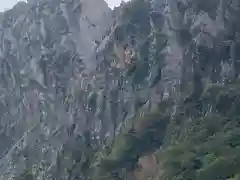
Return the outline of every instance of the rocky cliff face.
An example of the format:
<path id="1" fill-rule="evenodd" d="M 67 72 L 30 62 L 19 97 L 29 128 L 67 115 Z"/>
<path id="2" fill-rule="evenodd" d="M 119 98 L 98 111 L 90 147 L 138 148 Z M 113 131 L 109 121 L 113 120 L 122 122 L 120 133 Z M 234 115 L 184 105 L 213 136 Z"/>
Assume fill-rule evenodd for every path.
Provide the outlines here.
<path id="1" fill-rule="evenodd" d="M 0 90 L 0 140 L 0 179 L 7 180 L 16 178 L 45 179 L 80 179 L 95 178 L 97 163 L 102 157 L 102 149 L 109 149 L 107 161 L 100 164 L 101 168 L 106 168 L 111 175 L 104 178 L 112 178 L 112 174 L 122 176 L 123 169 L 132 174 L 142 174 L 136 172 L 136 165 L 141 157 L 153 157 L 152 153 L 156 151 L 164 144 L 173 143 L 179 139 L 174 136 L 177 126 L 175 120 L 179 113 L 179 109 L 184 109 L 185 122 L 181 120 L 180 124 L 187 124 L 192 121 L 193 117 L 207 115 L 205 111 L 197 109 L 203 93 L 211 83 L 223 84 L 237 82 L 239 70 L 238 53 L 239 44 L 237 18 L 239 11 L 237 0 L 215 0 L 207 2 L 198 0 L 185 1 L 181 0 L 132 0 L 111 11 L 103 0 L 71 0 L 65 1 L 29 0 L 28 3 L 19 3 L 10 10 L 0 14 L 0 61 L 1 65 Z M 134 138 L 117 142 L 131 133 L 135 134 Z M 208 113 L 212 113 L 213 109 L 209 108 Z M 116 144 L 124 147 L 115 148 Z M 148 174 L 147 170 L 143 170 L 144 174 Z M 139 145 L 145 144 L 144 148 Z"/>
<path id="2" fill-rule="evenodd" d="M 228 157 L 225 148 L 233 152 L 238 148 L 236 144 L 232 146 L 223 142 L 220 135 L 226 137 L 233 131 L 239 131 L 238 113 L 234 110 L 238 107 L 239 97 L 235 92 L 238 87 L 239 70 L 238 37 L 239 28 L 236 24 L 236 16 L 239 12 L 239 1 L 224 1 L 218 0 L 209 2 L 196 0 L 190 1 L 162 1 L 158 0 L 150 1 L 133 0 L 118 10 L 120 15 L 108 39 L 107 48 L 99 49 L 98 54 L 101 62 L 113 62 L 112 66 L 120 69 L 119 76 L 123 79 L 118 92 L 118 107 L 123 97 L 123 107 L 128 107 L 124 130 L 118 135 L 100 161 L 100 171 L 103 178 L 118 179 L 140 179 L 149 174 L 151 178 L 162 179 L 213 179 L 239 177 L 237 170 L 230 171 L 229 169 L 220 174 L 216 169 L 225 168 L 220 160 Z M 226 102 L 231 99 L 229 92 L 233 90 L 236 100 L 225 110 L 220 108 Z M 214 128 L 209 124 L 215 120 L 223 125 Z M 206 164 L 205 157 L 213 154 L 217 156 Z M 151 159 L 154 155 L 159 160 L 156 166 L 154 159 L 149 163 L 142 160 Z M 217 146 L 219 151 L 209 145 L 213 142 L 222 141 Z M 151 173 L 147 164 L 152 164 L 151 170 L 157 168 L 159 173 Z M 151 110 L 157 103 L 160 107 L 157 112 Z M 230 137 L 235 138 L 234 142 L 238 141 L 238 134 Z M 234 152 L 234 160 L 240 158 Z M 229 122 L 231 127 L 225 132 Z M 166 121 L 170 121 L 167 127 L 165 125 Z M 173 102 L 167 105 L 165 101 Z M 238 167 L 239 165 L 233 165 L 230 167 Z M 217 115 L 219 120 L 213 118 Z M 215 93 L 215 97 L 210 98 Z M 197 143 L 198 139 L 201 143 Z"/>
<path id="3" fill-rule="evenodd" d="M 89 73 L 97 64 L 95 60 L 91 58 L 95 51 L 96 47 L 106 33 L 112 23 L 111 11 L 104 1 L 95 1 L 91 0 L 85 1 L 74 0 L 68 1 L 29 1 L 28 3 L 20 2 L 11 9 L 0 15 L 0 34 L 1 90 L 1 143 L 0 152 L 1 156 L 0 165 L 0 169 L 1 179 L 9 179 L 12 175 L 20 173 L 28 167 L 37 168 L 36 175 L 46 180 L 45 173 L 52 170 L 57 162 L 57 157 L 63 145 L 69 138 L 68 128 L 79 118 L 84 118 L 83 114 L 76 114 L 80 111 L 76 101 L 82 101 L 74 95 L 80 96 L 80 91 L 87 87 L 85 81 Z M 71 107 L 70 100 L 76 107 Z"/>

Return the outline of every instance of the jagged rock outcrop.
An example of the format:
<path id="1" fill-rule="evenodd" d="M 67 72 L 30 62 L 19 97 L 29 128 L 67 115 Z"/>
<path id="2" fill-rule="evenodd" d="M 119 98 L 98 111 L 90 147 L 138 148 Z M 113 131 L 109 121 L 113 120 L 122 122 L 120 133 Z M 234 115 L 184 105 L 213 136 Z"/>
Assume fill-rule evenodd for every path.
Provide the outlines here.
<path id="1" fill-rule="evenodd" d="M 96 42 L 100 42 L 112 23 L 111 11 L 105 1 L 95 1 L 91 0 L 83 1 L 76 0 L 64 1 L 53 0 L 49 1 L 42 0 L 38 1 L 20 2 L 11 9 L 1 14 L 0 21 L 0 52 L 1 74 L 0 82 L 1 86 L 1 128 L 0 169 L 1 179 L 9 179 L 16 174 L 17 175 L 27 168 L 35 168 L 35 176 L 46 180 L 48 175 L 56 173 L 59 177 L 67 175 L 65 166 L 62 172 L 56 170 L 59 153 L 66 142 L 70 139 L 69 128 L 81 117 L 76 113 L 85 108 L 79 106 L 84 104 L 83 99 L 79 99 L 82 94 L 78 91 L 83 91 L 87 84 L 84 81 L 85 77 L 96 65 L 96 61 L 90 58 L 95 51 Z M 82 123 L 81 127 L 84 131 L 84 115 L 81 113 Z"/>

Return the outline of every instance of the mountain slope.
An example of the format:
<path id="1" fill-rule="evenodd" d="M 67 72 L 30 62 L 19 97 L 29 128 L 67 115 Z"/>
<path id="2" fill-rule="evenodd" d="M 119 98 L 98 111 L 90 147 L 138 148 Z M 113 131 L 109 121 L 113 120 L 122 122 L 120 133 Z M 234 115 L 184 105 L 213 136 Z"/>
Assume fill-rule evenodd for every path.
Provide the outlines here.
<path id="1" fill-rule="evenodd" d="M 239 123 L 238 119 L 239 93 L 238 77 L 239 71 L 238 51 L 239 47 L 238 0 L 215 0 L 209 1 L 191 0 L 187 1 L 133 0 L 111 11 L 104 1 L 85 0 L 49 1 L 41 0 L 18 4 L 12 9 L 1 14 L 1 46 L 0 50 L 1 64 L 1 138 L 0 153 L 0 173 L 3 180 L 13 177 L 36 179 L 132 179 L 139 180 L 150 177 L 158 179 L 223 179 L 238 178 L 239 171 L 238 142 Z"/>
<path id="2" fill-rule="evenodd" d="M 5 12 L 1 15 L 1 38 L 0 42 L 1 76 L 1 140 L 1 149 L 0 153 L 2 158 L 0 162 L 1 166 L 0 171 L 2 176 L 1 179 L 9 179 L 11 175 L 17 174 L 29 167 L 37 167 L 37 176 L 46 179 L 45 174 L 53 169 L 56 164 L 58 155 L 62 147 L 69 138 L 68 132 L 68 128 L 75 124 L 77 113 L 80 107 L 79 101 L 72 108 L 70 102 L 75 90 L 84 89 L 85 84 L 78 83 L 85 80 L 78 75 L 83 74 L 88 74 L 91 68 L 96 66 L 96 61 L 89 59 L 94 51 L 94 42 L 101 40 L 103 35 L 110 26 L 111 22 L 111 11 L 104 1 L 69 1 L 65 2 L 55 1 L 42 1 L 34 1 L 27 3 L 21 2 L 16 5 L 12 9 Z M 93 9 L 96 4 L 99 9 L 97 11 Z"/>
<path id="3" fill-rule="evenodd" d="M 151 35 L 156 38 L 156 30 L 166 34 L 169 48 L 166 56 L 153 56 L 155 51 L 161 52 L 163 46 L 156 45 L 157 41 L 153 39 L 142 49 L 133 45 L 131 48 L 135 50 L 135 54 L 146 52 L 148 56 L 139 56 L 130 63 L 136 65 L 127 76 L 133 86 L 137 85 L 137 90 L 133 88 L 133 95 L 139 100 L 137 95 L 150 89 L 150 96 L 153 100 L 145 97 L 146 101 L 162 103 L 173 99 L 173 105 L 169 106 L 165 104 L 156 111 L 160 114 L 157 119 L 154 113 L 143 113 L 142 109 L 135 109 L 137 115 L 130 119 L 131 123 L 121 132 L 101 159 L 99 167 L 101 178 L 106 179 L 140 179 L 150 177 L 158 179 L 237 179 L 239 172 L 238 139 L 238 128 L 239 124 L 237 111 L 239 102 L 238 89 L 238 35 L 239 29 L 235 24 L 239 10 L 237 1 L 213 1 L 209 2 L 191 1 L 169 1 L 163 12 L 161 8 L 161 1 L 149 2 L 149 17 L 151 24 L 150 34 L 145 34 L 146 39 Z M 152 74 L 151 63 L 152 58 L 163 65 L 160 69 L 161 75 L 154 87 L 143 85 L 144 80 L 151 80 L 148 76 Z M 123 16 L 131 12 L 129 18 L 131 25 L 136 23 L 132 17 L 136 11 L 144 13 L 141 4 L 146 2 L 138 0 L 131 3 L 124 12 Z M 121 41 L 122 45 L 129 45 L 126 39 L 131 38 L 126 36 L 129 25 L 124 23 L 117 26 L 116 31 L 120 26 L 125 38 Z M 155 123 L 155 118 L 161 123 L 162 118 L 167 118 L 169 122 L 167 130 L 163 124 L 158 127 Z M 165 21 L 165 26 L 160 26 L 162 21 L 153 21 L 162 14 Z M 145 69 L 140 69 L 140 75 L 137 68 L 141 65 L 142 58 L 146 60 Z M 160 113 L 166 107 L 170 111 L 171 117 Z M 140 25 L 142 18 L 138 22 L 140 27 L 144 28 L 148 27 L 148 21 Z M 140 132 L 135 128 L 143 121 L 148 121 L 139 126 L 143 128 Z M 157 88 L 159 93 L 157 99 L 154 93 Z M 160 39 L 160 43 L 164 44 L 164 39 Z"/>

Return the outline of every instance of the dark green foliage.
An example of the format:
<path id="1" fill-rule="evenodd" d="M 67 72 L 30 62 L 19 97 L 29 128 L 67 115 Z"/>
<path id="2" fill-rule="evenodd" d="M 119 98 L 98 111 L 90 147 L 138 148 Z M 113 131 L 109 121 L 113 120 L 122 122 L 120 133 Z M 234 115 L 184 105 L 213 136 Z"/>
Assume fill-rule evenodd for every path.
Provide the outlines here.
<path id="1" fill-rule="evenodd" d="M 122 18 L 124 22 L 131 22 L 131 24 L 135 25 L 136 30 L 139 30 L 136 32 L 140 33 L 139 32 L 146 35 L 147 34 L 149 34 L 150 28 L 149 19 L 150 13 L 150 5 L 147 1 L 141 0 L 137 0 L 139 1 L 133 1 L 126 6 L 125 6 L 123 10 L 123 14 Z"/>
<path id="2" fill-rule="evenodd" d="M 200 99 L 204 108 L 201 110 L 199 115 L 191 120 L 187 116 L 183 107 L 181 122 L 177 122 L 177 119 L 181 117 L 181 113 L 177 113 L 174 125 L 169 127 L 171 133 L 167 132 L 167 136 L 173 136 L 172 138 L 177 140 L 171 145 L 169 145 L 163 150 L 159 151 L 158 155 L 159 161 L 163 162 L 163 170 L 164 172 L 160 179 L 164 179 L 205 180 L 210 180 L 229 179 L 238 177 L 240 166 L 240 128 L 238 118 L 238 112 L 236 106 L 238 107 L 239 101 L 238 95 L 239 89 L 238 83 L 225 85 L 213 85 L 207 88 L 201 96 Z M 176 129 L 178 132 L 178 137 L 173 135 Z M 171 139 L 170 137 L 166 137 L 167 139 Z"/>
<path id="3" fill-rule="evenodd" d="M 149 48 L 151 42 L 150 39 L 147 39 L 139 48 L 139 57 L 141 61 L 143 61 L 148 62 Z"/>
<path id="4" fill-rule="evenodd" d="M 195 11 L 199 13 L 200 11 L 204 11 L 208 13 L 210 17 L 212 17 L 214 20 L 216 17 L 217 12 L 217 8 L 219 4 L 220 0 L 210 0 L 212 1 L 204 0 L 195 0 L 193 1 L 189 1 L 193 4 L 190 5 L 195 9 Z"/>
<path id="5" fill-rule="evenodd" d="M 138 62 L 136 66 L 136 68 L 132 77 L 132 83 L 135 84 L 142 84 L 147 76 L 148 74 L 149 68 L 149 64 L 145 62 Z"/>
<path id="6" fill-rule="evenodd" d="M 115 172 L 120 170 L 124 168 L 129 171 L 134 169 L 139 157 L 150 152 L 152 152 L 159 148 L 163 142 L 163 139 L 165 135 L 165 131 L 170 119 L 169 109 L 167 107 L 171 106 L 172 104 L 171 100 L 166 100 L 159 103 L 156 107 L 152 109 L 152 111 L 142 116 L 136 116 L 132 121 L 132 126 L 125 129 L 123 131 L 120 135 L 116 137 L 115 142 L 112 147 L 110 154 L 100 160 L 100 168 L 102 172 Z"/>
<path id="7" fill-rule="evenodd" d="M 25 170 L 20 176 L 15 179 L 18 180 L 33 180 L 34 179 L 31 171 L 29 170 Z"/>
<path id="8" fill-rule="evenodd" d="M 159 53 L 165 48 L 168 42 L 168 38 L 167 35 L 166 35 L 162 33 L 156 33 L 156 44 L 157 42 L 156 48 L 156 52 Z"/>
<path id="9" fill-rule="evenodd" d="M 121 25 L 116 27 L 114 34 L 115 39 L 119 42 L 122 42 L 123 41 L 128 30 L 129 28 L 130 30 L 132 26 L 128 24 L 121 24 Z"/>
<path id="10" fill-rule="evenodd" d="M 159 12 L 156 12 L 155 11 L 151 12 L 151 15 L 150 15 L 153 22 L 158 30 L 162 30 L 165 20 L 164 15 Z"/>
<path id="11" fill-rule="evenodd" d="M 227 116 L 231 116 L 231 113 L 234 117 L 233 118 L 239 117 L 238 116 L 238 110 L 240 103 L 240 92 L 239 94 L 240 87 L 238 83 L 234 83 L 236 84 L 220 85 L 216 85 L 218 84 L 212 85 L 206 89 L 202 96 L 203 102 L 204 100 L 205 107 L 211 105 L 212 108 L 217 111 L 223 115 Z"/>
<path id="12" fill-rule="evenodd" d="M 137 67 L 138 66 L 134 63 L 129 65 L 127 70 L 125 74 L 127 77 L 130 76 L 132 76 L 134 73 Z"/>
<path id="13" fill-rule="evenodd" d="M 136 40 L 143 38 L 146 38 L 150 32 L 150 24 L 149 20 L 150 14 L 149 3 L 143 0 L 139 0 L 137 1 L 133 1 L 127 4 L 122 10 L 122 18 L 121 22 L 116 28 L 114 32 L 114 36 L 116 41 L 122 43 L 127 37 L 131 37 Z"/>
<path id="14" fill-rule="evenodd" d="M 240 174 L 236 174 L 235 176 L 234 174 L 234 177 L 227 179 L 230 180 L 240 180 Z"/>
<path id="15" fill-rule="evenodd" d="M 192 39 L 192 36 L 190 32 L 188 31 L 190 30 L 184 29 L 182 30 L 180 30 L 176 32 L 176 36 L 178 37 L 176 37 L 179 43 L 183 46 L 187 45 Z"/>

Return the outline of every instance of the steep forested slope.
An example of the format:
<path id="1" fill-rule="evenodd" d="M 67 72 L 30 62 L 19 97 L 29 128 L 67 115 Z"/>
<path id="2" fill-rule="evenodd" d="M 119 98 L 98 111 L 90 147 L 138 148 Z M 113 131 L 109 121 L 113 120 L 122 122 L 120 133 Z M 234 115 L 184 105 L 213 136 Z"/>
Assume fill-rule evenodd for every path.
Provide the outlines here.
<path id="1" fill-rule="evenodd" d="M 141 24 L 145 17 L 141 17 L 136 11 L 143 12 L 147 5 L 139 5 L 147 2 L 138 0 L 131 3 L 123 9 L 123 14 L 127 15 L 132 24 L 137 24 L 144 29 L 150 25 L 146 42 L 144 49 L 131 45 L 136 54 L 140 54 L 130 64 L 135 67 L 126 68 L 132 73 L 126 75 L 131 81 L 133 85 L 137 84 L 140 91 L 159 88 L 161 97 L 156 104 L 150 105 L 150 110 L 144 113 L 141 109 L 136 109 L 136 116 L 130 119 L 131 123 L 126 125 L 100 160 L 99 169 L 103 179 L 145 179 L 149 176 L 154 179 L 172 179 L 191 180 L 196 179 L 200 180 L 207 179 L 239 179 L 239 142 L 240 138 L 239 119 L 239 68 L 239 42 L 238 38 L 239 28 L 237 24 L 237 16 L 239 12 L 239 1 L 172 1 L 168 1 L 164 12 L 160 7 L 161 1 L 148 2 L 150 14 L 144 15 L 148 17 L 144 24 Z M 147 63 L 138 75 L 137 68 L 141 66 L 141 58 L 145 59 Z M 128 27 L 121 25 L 125 39 Z M 153 84 L 149 81 L 151 74 L 155 74 Z M 163 43 L 171 49 L 164 52 Z M 134 15 L 142 18 L 134 22 Z M 160 76 L 153 73 L 156 67 Z M 151 84 L 143 85 L 144 80 Z M 161 32 L 161 39 L 157 38 Z M 166 37 L 167 44 L 162 37 Z M 140 92 L 135 90 L 134 95 Z M 167 97 L 163 96 L 165 90 Z M 177 77 L 172 75 L 178 73 Z M 168 74 L 170 69 L 172 74 Z"/>

